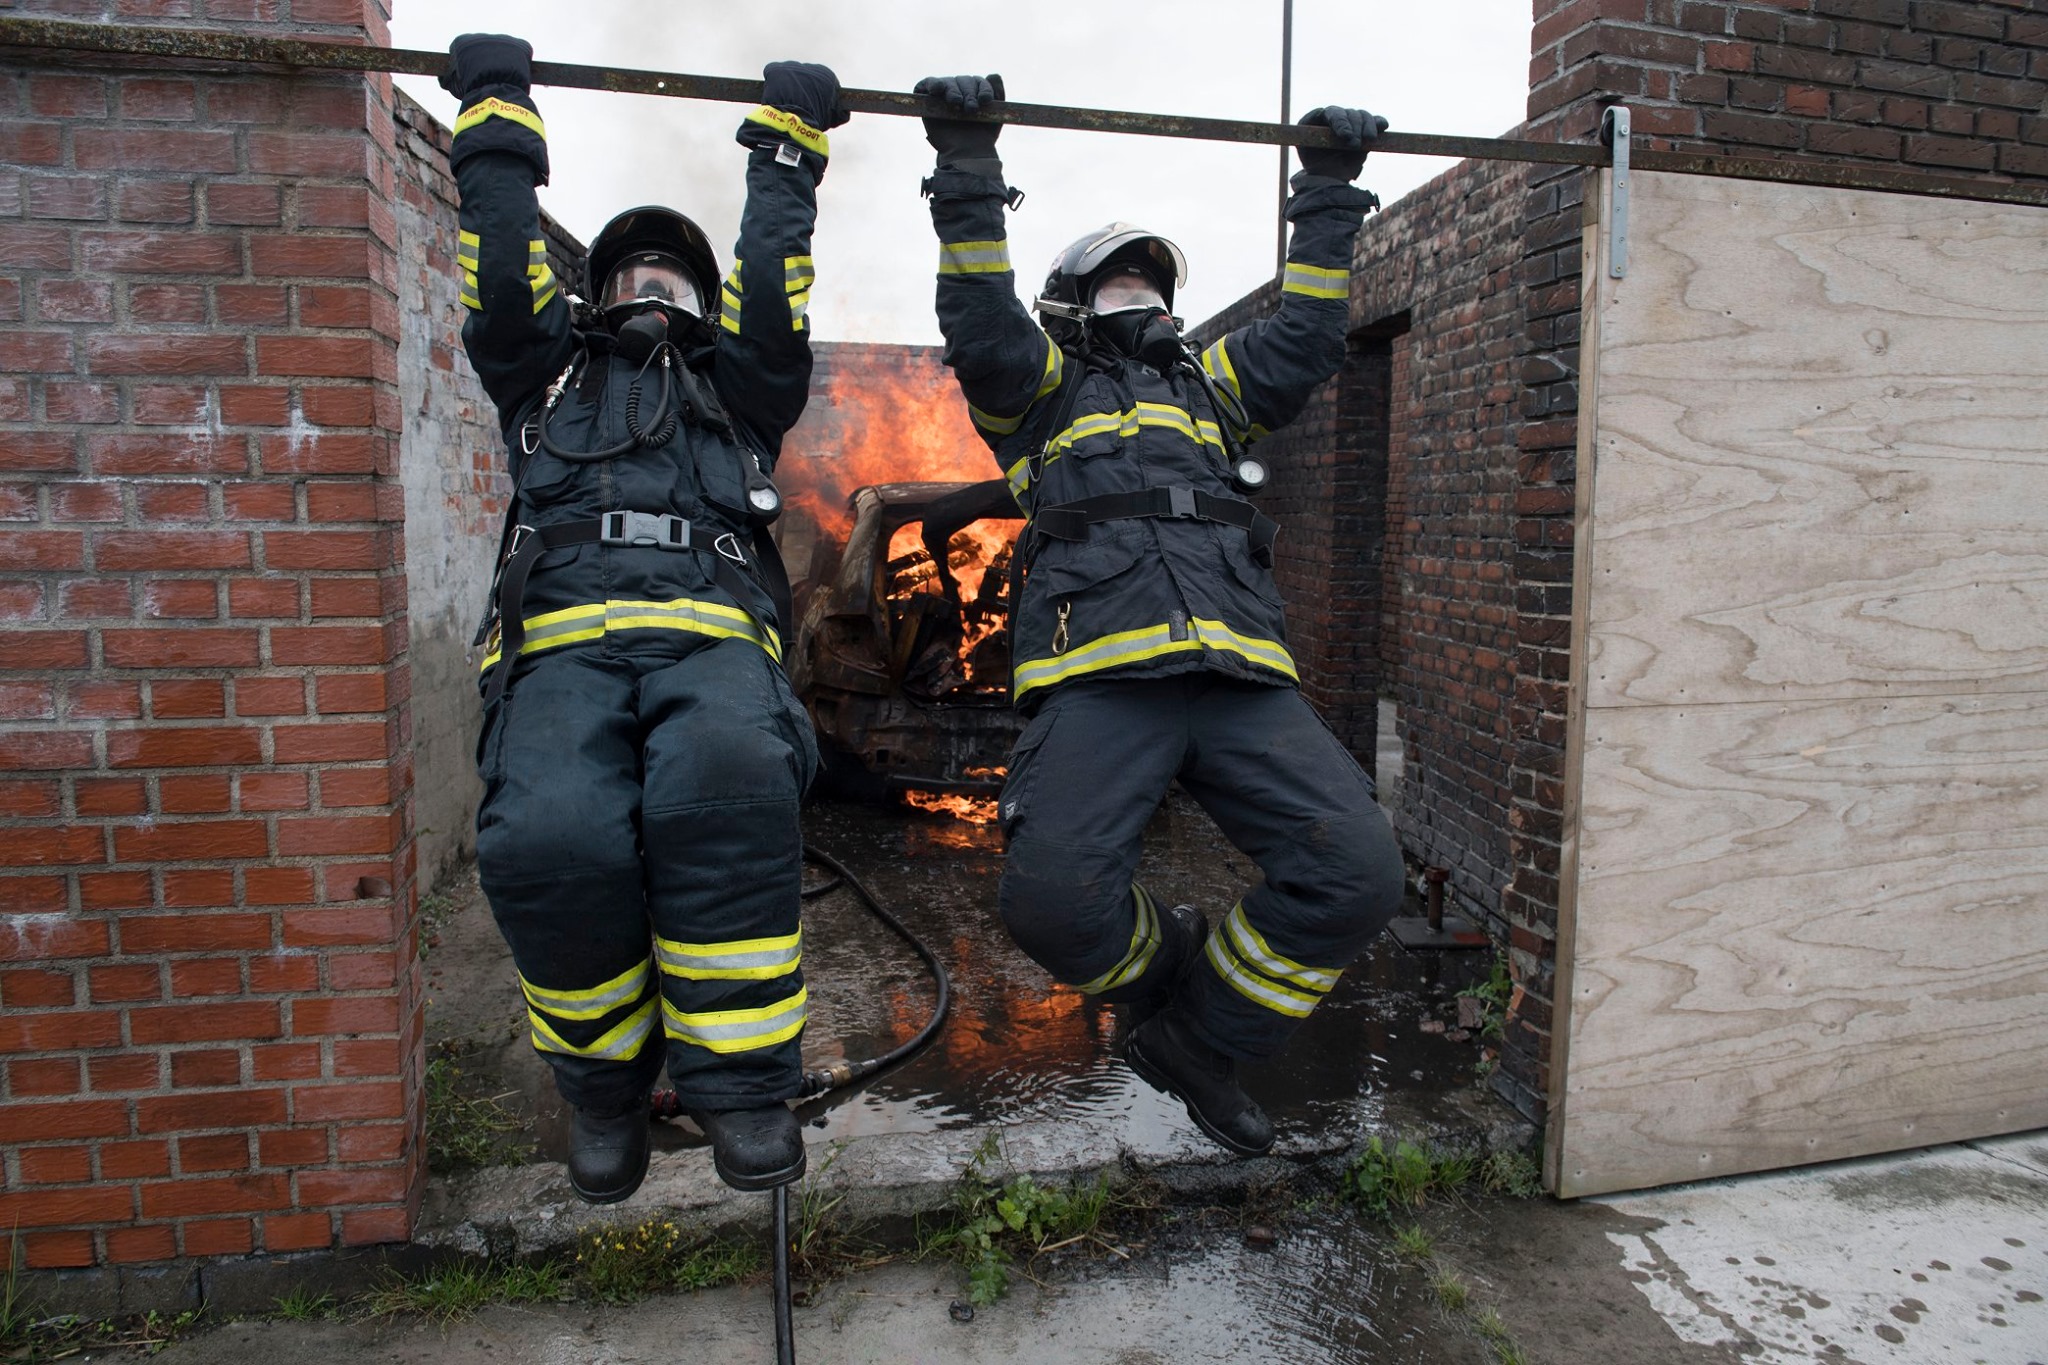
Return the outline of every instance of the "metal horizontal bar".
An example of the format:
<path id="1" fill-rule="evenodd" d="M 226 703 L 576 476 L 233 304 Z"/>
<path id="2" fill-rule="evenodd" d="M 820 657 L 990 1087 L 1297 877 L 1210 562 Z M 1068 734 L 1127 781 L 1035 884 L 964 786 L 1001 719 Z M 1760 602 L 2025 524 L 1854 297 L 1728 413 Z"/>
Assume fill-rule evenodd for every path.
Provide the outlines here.
<path id="1" fill-rule="evenodd" d="M 438 77 L 447 66 L 446 53 L 189 29 L 105 25 L 23 18 L 0 18 L 0 47 L 268 65 L 300 69 L 371 71 Z M 1002 101 L 975 117 L 980 120 L 1026 126 L 1173 137 L 1256 145 L 1337 146 L 1327 128 Z M 749 104 L 761 102 L 761 81 L 535 61 L 531 68 L 536 85 Z M 1606 151 L 1596 146 L 1388 131 L 1372 144 L 1374 154 L 1400 154 L 1585 165 L 1606 164 Z M 849 112 L 914 117 L 934 112 L 934 105 L 922 95 L 846 88 L 840 99 Z"/>
<path id="2" fill-rule="evenodd" d="M 438 77 L 447 65 L 446 53 L 180 28 L 108 25 L 0 16 L 0 50 L 89 53 L 275 66 L 296 69 L 384 72 Z M 2032 205 L 2048 205 L 2048 186 L 2006 183 L 1856 163 L 1723 156 L 1709 153 L 1638 150 L 1633 156 L 1636 169 Z M 1334 137 L 1324 128 L 1002 101 L 976 116 L 985 121 L 1050 128 L 1162 136 L 1256 145 L 1335 146 Z M 608 68 L 535 60 L 532 73 L 538 85 L 748 104 L 761 101 L 759 80 Z M 1610 165 L 1609 149 L 1596 144 L 1409 133 L 1390 130 L 1373 142 L 1373 153 L 1586 166 Z M 934 111 L 925 97 L 907 93 L 847 88 L 841 100 L 850 112 L 919 117 Z"/>

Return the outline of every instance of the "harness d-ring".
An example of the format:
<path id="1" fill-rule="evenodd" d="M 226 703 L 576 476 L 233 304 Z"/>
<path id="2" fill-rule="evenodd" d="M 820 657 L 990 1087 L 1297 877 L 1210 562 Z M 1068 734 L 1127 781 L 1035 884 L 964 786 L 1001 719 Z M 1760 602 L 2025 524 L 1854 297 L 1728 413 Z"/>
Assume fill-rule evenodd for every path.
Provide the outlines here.
<path id="1" fill-rule="evenodd" d="M 719 535 L 713 542 L 714 547 L 721 557 L 738 566 L 744 567 L 747 563 L 744 553 L 735 535 L 729 531 Z"/>

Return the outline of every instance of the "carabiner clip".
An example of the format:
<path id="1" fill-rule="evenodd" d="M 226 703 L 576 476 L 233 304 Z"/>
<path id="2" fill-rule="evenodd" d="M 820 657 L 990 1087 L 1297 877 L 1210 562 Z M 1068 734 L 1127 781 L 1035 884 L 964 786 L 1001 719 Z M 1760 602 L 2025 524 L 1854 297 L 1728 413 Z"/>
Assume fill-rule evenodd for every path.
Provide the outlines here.
<path id="1" fill-rule="evenodd" d="M 735 535 L 729 531 L 718 536 L 712 544 L 719 555 L 737 566 L 744 567 L 748 563 Z"/>
<path id="2" fill-rule="evenodd" d="M 523 424 L 520 433 L 520 447 L 523 455 L 530 457 L 539 450 L 540 419 L 538 415 Z"/>
<path id="3" fill-rule="evenodd" d="M 1057 622 L 1051 645 L 1054 656 L 1063 655 L 1069 645 L 1068 621 L 1071 609 L 1071 601 L 1060 602 L 1057 614 Z"/>

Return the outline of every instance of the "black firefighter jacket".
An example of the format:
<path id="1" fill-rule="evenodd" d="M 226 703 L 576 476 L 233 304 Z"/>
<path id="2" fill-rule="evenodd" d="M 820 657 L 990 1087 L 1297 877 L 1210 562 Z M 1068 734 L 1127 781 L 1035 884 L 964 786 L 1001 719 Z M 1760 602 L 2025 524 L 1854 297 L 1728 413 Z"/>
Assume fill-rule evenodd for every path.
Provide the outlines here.
<path id="1" fill-rule="evenodd" d="M 936 300 L 947 362 L 963 388 L 975 426 L 991 447 L 1024 514 L 1103 495 L 1173 487 L 1234 499 L 1221 423 L 1242 446 L 1293 420 L 1312 392 L 1340 369 L 1345 352 L 1352 245 L 1372 196 L 1343 182 L 1297 174 L 1286 214 L 1293 228 L 1279 309 L 1207 346 L 1198 361 L 1217 389 L 1223 412 L 1214 411 L 1198 381 L 1184 370 L 1165 376 L 1134 360 L 1092 365 L 1062 351 L 1030 317 L 1016 295 L 1004 231 L 1005 186 L 998 180 L 943 167 L 925 183 L 941 248 Z M 1283 687 L 1299 680 L 1286 644 L 1283 605 L 1269 569 L 1255 558 L 1245 530 L 1213 520 L 1146 517 L 1097 522 L 1080 541 L 1037 536 L 1013 628 L 1013 701 L 1028 712 L 1062 683 L 1100 676 L 1151 677 L 1202 669 Z M 1035 480 L 1031 457 L 1044 450 Z M 1065 407 L 1061 431 L 1048 430 Z M 1065 390 L 1079 386 L 1068 409 Z"/>
<path id="2" fill-rule="evenodd" d="M 535 563 L 519 608 L 526 625 L 521 657 L 608 637 L 632 647 L 677 652 L 704 636 L 752 638 L 780 660 L 771 598 L 753 574 L 715 573 L 718 548 L 753 556 L 746 490 L 750 462 L 765 477 L 806 402 L 812 365 L 806 310 L 813 273 L 810 245 L 826 148 L 825 134 L 765 105 L 743 122 L 738 139 L 748 147 L 747 191 L 735 261 L 722 283 L 709 341 L 688 351 L 689 381 L 729 415 L 729 431 L 716 430 L 691 414 L 665 443 L 608 461 L 577 464 L 540 449 L 536 426 L 553 385 L 562 388 L 545 420 L 552 443 L 571 452 L 605 448 L 623 442 L 636 368 L 611 353 L 609 334 L 579 330 L 547 262 L 535 190 L 548 176 L 544 129 L 524 90 L 500 86 L 473 93 L 458 119 L 451 155 L 460 191 L 460 258 L 467 353 L 499 415 L 517 490 L 510 513 L 514 523 L 534 528 L 594 522 L 604 513 L 622 510 L 688 519 L 691 551 L 596 543 L 551 548 Z M 638 375 L 643 430 L 660 398 L 659 366 Z M 486 672 L 499 661 L 495 629 L 483 660 Z"/>

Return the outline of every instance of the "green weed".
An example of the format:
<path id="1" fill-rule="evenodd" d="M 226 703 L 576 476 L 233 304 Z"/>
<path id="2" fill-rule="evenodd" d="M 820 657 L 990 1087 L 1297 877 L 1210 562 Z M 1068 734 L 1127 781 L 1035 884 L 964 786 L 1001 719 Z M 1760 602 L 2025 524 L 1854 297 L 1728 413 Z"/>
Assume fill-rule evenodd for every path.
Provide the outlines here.
<path id="1" fill-rule="evenodd" d="M 301 1286 L 274 1301 L 274 1317 L 290 1321 L 306 1321 L 331 1318 L 337 1315 L 336 1301 L 331 1293 L 324 1291 L 315 1292 L 309 1287 Z"/>
<path id="2" fill-rule="evenodd" d="M 443 1048 L 427 1062 L 426 1075 L 427 1138 L 429 1169 L 441 1174 L 475 1167 L 514 1164 L 523 1159 L 526 1145 L 508 1136 L 524 1129 L 520 1117 L 501 1103 L 507 1095 L 485 1096 L 459 1065 L 456 1054 Z"/>
<path id="3" fill-rule="evenodd" d="M 547 1262 L 535 1264 L 451 1264 L 413 1280 L 391 1273 L 359 1302 L 364 1311 L 375 1316 L 395 1316 L 401 1313 L 416 1313 L 445 1324 L 468 1317 L 487 1304 L 550 1301 L 568 1297 L 569 1284 L 559 1265 Z"/>
<path id="4" fill-rule="evenodd" d="M 1000 1153 L 999 1140 L 993 1132 L 979 1147 L 962 1174 L 950 1211 L 936 1228 L 920 1229 L 918 1255 L 945 1255 L 964 1265 L 971 1303 L 981 1307 L 993 1302 L 1007 1291 L 1015 1264 L 1079 1242 L 1096 1239 L 1110 1209 L 1122 1206 L 1105 1176 L 1090 1183 L 1076 1182 L 1064 1188 L 1043 1187 L 1025 1174 L 998 1185 L 987 1172 Z"/>
<path id="5" fill-rule="evenodd" d="M 1525 1357 L 1521 1349 L 1513 1340 L 1498 1312 L 1489 1307 L 1474 1315 L 1474 1326 L 1491 1349 L 1499 1365 L 1525 1365 Z"/>
<path id="6" fill-rule="evenodd" d="M 1413 1225 L 1396 1231 L 1394 1238 L 1395 1250 L 1406 1259 L 1419 1262 L 1427 1262 L 1434 1255 L 1434 1241 L 1420 1225 Z"/>
<path id="7" fill-rule="evenodd" d="M 1352 1202 L 1382 1219 L 1423 1207 L 1432 1196 L 1453 1193 L 1472 1180 L 1477 1164 L 1470 1155 L 1455 1153 L 1433 1153 L 1403 1138 L 1389 1151 L 1379 1137 L 1374 1137 L 1342 1178 L 1343 1191 Z"/>
<path id="8" fill-rule="evenodd" d="M 1504 951 L 1496 950 L 1487 980 L 1457 992 L 1460 997 L 1474 998 L 1481 1003 L 1480 1035 L 1482 1039 L 1502 1039 L 1507 1009 L 1513 993 L 1513 982 L 1509 958 Z"/>
<path id="9" fill-rule="evenodd" d="M 1465 1309 L 1469 1301 L 1469 1289 L 1465 1282 L 1454 1270 L 1440 1264 L 1432 1264 L 1430 1272 L 1430 1288 L 1442 1308 L 1448 1313 L 1457 1314 Z"/>
<path id="10" fill-rule="evenodd" d="M 1487 1192 L 1517 1198 L 1535 1198 L 1543 1193 L 1541 1173 L 1537 1162 L 1528 1154 L 1517 1151 L 1497 1151 L 1488 1155 L 1480 1164 L 1478 1170 L 1479 1183 Z"/>
<path id="11" fill-rule="evenodd" d="M 575 1260 L 577 1278 L 590 1297 L 613 1303 L 629 1303 L 656 1293 L 682 1289 L 694 1290 L 739 1282 L 759 1270 L 761 1255 L 753 1245 L 715 1240 L 686 1245 L 676 1224 L 664 1218 L 651 1218 L 632 1226 L 609 1225 L 584 1229 Z"/>

